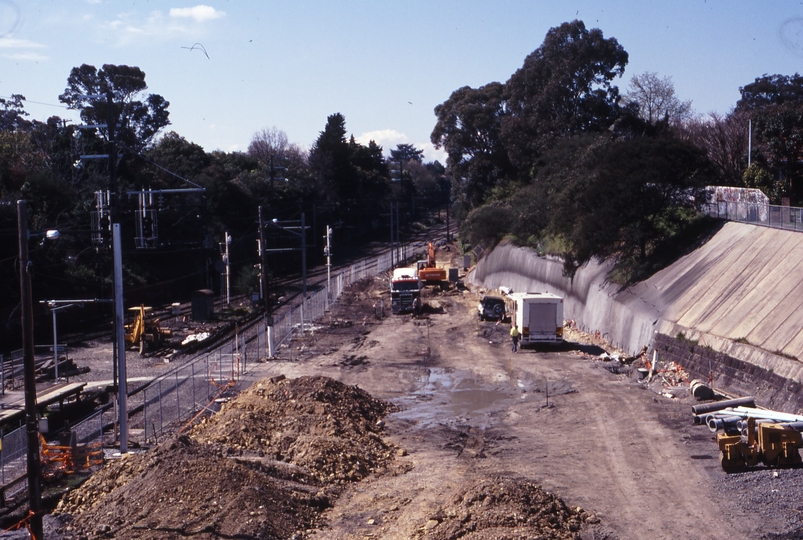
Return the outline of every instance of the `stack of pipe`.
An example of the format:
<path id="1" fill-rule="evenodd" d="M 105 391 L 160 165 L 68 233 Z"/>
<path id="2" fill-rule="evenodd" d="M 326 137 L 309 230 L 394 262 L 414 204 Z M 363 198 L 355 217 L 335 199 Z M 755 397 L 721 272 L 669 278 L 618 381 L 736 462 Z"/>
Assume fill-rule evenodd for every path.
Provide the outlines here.
<path id="1" fill-rule="evenodd" d="M 754 397 L 746 397 L 693 406 L 694 424 L 705 424 L 713 432 L 721 430 L 727 433 L 747 435 L 747 418 L 755 418 L 757 424 L 767 422 L 783 424 L 797 431 L 803 432 L 803 416 L 764 409 L 759 409 L 755 407 Z"/>

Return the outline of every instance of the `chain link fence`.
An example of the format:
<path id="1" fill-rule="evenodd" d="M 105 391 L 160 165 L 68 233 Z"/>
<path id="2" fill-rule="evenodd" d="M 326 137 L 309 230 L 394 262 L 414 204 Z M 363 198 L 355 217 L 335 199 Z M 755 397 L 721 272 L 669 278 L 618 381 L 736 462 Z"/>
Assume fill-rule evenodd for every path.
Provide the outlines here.
<path id="1" fill-rule="evenodd" d="M 799 207 L 783 206 L 743 201 L 718 201 L 704 205 L 704 212 L 710 216 L 721 219 L 771 227 L 775 228 L 799 231 L 803 230 L 803 210 Z"/>
<path id="2" fill-rule="evenodd" d="M 2 486 L 2 501 L 13 498 L 27 491 L 28 484 L 25 480 L 27 473 L 27 427 L 23 426 L 7 433 L 3 433 L 0 437 L 0 486 Z M 66 444 L 72 443 L 79 447 L 102 447 L 104 429 L 114 421 L 113 412 L 109 410 L 101 410 L 64 431 L 56 433 L 56 438 Z M 90 468 L 94 470 L 100 466 L 96 465 Z"/>
<path id="3" fill-rule="evenodd" d="M 349 285 L 365 278 L 379 275 L 391 269 L 394 264 L 412 257 L 424 247 L 404 243 L 378 256 L 365 259 L 337 271 L 317 290 L 311 292 L 307 297 L 273 317 L 273 325 L 269 327 L 267 317 L 253 322 L 236 331 L 234 339 L 223 344 L 214 351 L 197 357 L 155 380 L 143 389 L 128 398 L 129 414 L 133 414 L 130 429 L 142 432 L 145 441 L 155 441 L 173 425 L 188 422 L 198 414 L 208 409 L 214 411 L 215 401 L 223 398 L 225 391 L 238 381 L 254 362 L 268 357 L 269 341 L 271 336 L 275 349 L 286 343 L 294 336 L 306 332 L 316 320 L 320 320 Z"/>
<path id="4" fill-rule="evenodd" d="M 160 377 L 128 397 L 129 428 L 132 434 L 140 432 L 143 442 L 155 441 L 170 428 L 189 421 L 199 413 L 213 409 L 214 403 L 247 372 L 249 365 L 268 357 L 268 330 L 267 317 L 235 330 L 235 337 L 211 352 L 200 355 Z M 391 269 L 394 264 L 407 260 L 417 253 L 414 245 L 404 244 L 374 258 L 365 259 L 338 271 L 319 289 L 274 319 L 272 330 L 274 346 L 279 347 L 294 336 L 307 331 L 312 323 L 322 318 L 332 303 L 336 301 L 349 285 L 365 278 L 379 275 Z M 0 435 L 0 485 L 6 498 L 13 497 L 27 489 L 27 483 L 23 481 L 27 470 L 27 428 L 23 426 L 13 431 Z M 70 427 L 71 439 L 79 445 L 99 445 L 110 428 L 116 428 L 117 413 L 113 408 L 107 408 Z"/>

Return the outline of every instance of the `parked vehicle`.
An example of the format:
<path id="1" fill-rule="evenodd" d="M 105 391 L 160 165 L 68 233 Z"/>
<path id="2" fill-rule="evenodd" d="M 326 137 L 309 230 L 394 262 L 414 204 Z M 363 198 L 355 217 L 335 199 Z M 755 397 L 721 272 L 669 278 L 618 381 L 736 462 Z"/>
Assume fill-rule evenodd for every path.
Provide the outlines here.
<path id="1" fill-rule="evenodd" d="M 768 466 L 799 466 L 802 462 L 799 450 L 803 444 L 803 439 L 799 430 L 803 428 L 799 423 L 777 423 L 766 421 L 759 423 L 752 417 L 747 417 L 746 435 L 737 432 L 719 432 L 715 437 L 720 450 L 720 464 L 726 473 L 740 472 L 747 468 L 761 464 Z"/>
<path id="2" fill-rule="evenodd" d="M 420 300 L 422 284 L 415 267 L 410 268 L 400 268 L 394 269 L 390 284 L 391 296 L 391 313 L 398 314 L 408 312 L 414 312 L 420 310 Z"/>
<path id="3" fill-rule="evenodd" d="M 492 320 L 496 321 L 505 319 L 507 310 L 504 299 L 496 296 L 485 296 L 480 301 L 478 307 L 478 313 L 480 321 L 488 320 Z"/>
<path id="4" fill-rule="evenodd" d="M 513 293 L 508 296 L 513 302 L 512 322 L 518 327 L 521 337 L 521 345 L 545 343 L 550 344 L 558 344 L 563 342 L 563 297 L 548 293 Z"/>

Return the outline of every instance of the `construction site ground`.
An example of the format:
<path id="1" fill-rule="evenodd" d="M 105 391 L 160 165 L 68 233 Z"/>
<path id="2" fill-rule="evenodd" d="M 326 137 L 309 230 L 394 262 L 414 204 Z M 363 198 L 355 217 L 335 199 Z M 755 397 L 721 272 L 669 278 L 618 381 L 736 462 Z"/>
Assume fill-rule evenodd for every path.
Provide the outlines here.
<path id="1" fill-rule="evenodd" d="M 560 348 L 511 351 L 508 325 L 478 321 L 476 307 L 482 291 L 425 289 L 423 316 L 390 315 L 386 276 L 354 283 L 322 321 L 279 350 L 278 357 L 252 365 L 248 376 L 255 384 L 216 415 L 145 452 L 112 462 L 85 484 L 66 495 L 55 515 L 46 517 L 47 538 L 181 538 L 444 539 L 581 538 L 585 540 L 707 538 L 795 538 L 799 470 L 760 470 L 728 476 L 720 469 L 714 436 L 707 428 L 693 425 L 687 383 L 672 387 L 673 374 L 662 374 L 647 385 L 638 372 L 639 360 L 629 365 L 599 356 L 609 350 L 603 340 L 566 328 L 567 343 Z M 791 501 L 779 512 L 769 510 L 780 501 Z"/>

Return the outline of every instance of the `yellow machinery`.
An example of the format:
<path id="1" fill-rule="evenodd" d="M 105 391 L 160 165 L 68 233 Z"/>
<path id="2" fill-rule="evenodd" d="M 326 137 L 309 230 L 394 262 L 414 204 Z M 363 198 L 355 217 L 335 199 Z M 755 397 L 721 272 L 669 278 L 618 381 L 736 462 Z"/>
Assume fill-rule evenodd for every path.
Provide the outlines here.
<path id="1" fill-rule="evenodd" d="M 448 284 L 447 269 L 436 267 L 435 248 L 430 241 L 428 244 L 428 256 L 427 261 L 418 261 L 418 275 L 421 281 L 425 284 L 434 285 L 438 285 L 442 288 L 448 288 Z"/>
<path id="2" fill-rule="evenodd" d="M 720 450 L 720 462 L 725 472 L 737 472 L 760 463 L 769 466 L 782 466 L 797 465 L 801 463 L 799 448 L 803 445 L 801 433 L 787 424 L 777 423 L 759 423 L 756 430 L 756 422 L 754 418 L 747 418 L 746 438 L 739 434 L 717 433 L 716 439 Z"/>
<path id="3" fill-rule="evenodd" d="M 125 340 L 128 347 L 133 349 L 138 347 L 141 355 L 145 352 L 146 343 L 150 348 L 155 348 L 162 344 L 165 338 L 171 336 L 171 330 L 166 328 L 160 328 L 159 319 L 148 319 L 146 315 L 153 308 L 142 305 L 139 307 L 133 307 L 128 310 L 136 313 L 135 317 L 132 323 L 125 326 Z"/>

